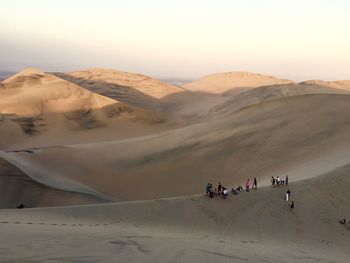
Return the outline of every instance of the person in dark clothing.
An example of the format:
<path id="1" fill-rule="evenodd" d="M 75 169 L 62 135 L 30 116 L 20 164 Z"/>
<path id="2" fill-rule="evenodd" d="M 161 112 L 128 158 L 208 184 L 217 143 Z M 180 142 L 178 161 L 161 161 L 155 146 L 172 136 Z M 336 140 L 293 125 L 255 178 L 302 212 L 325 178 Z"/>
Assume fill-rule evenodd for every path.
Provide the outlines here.
<path id="1" fill-rule="evenodd" d="M 219 181 L 218 186 L 218 195 L 221 195 L 222 189 L 223 191 L 221 183 Z"/>
<path id="2" fill-rule="evenodd" d="M 288 184 L 288 175 L 286 175 L 285 182 L 286 187 Z"/>
<path id="3" fill-rule="evenodd" d="M 210 190 L 209 195 L 210 198 L 214 198 L 214 191 Z"/>
<path id="4" fill-rule="evenodd" d="M 292 192 L 288 189 L 286 193 L 286 201 L 289 201 L 290 199 L 291 193 Z"/>
<path id="5" fill-rule="evenodd" d="M 292 211 L 292 214 L 295 206 L 294 201 L 293 200 L 290 205 L 289 205 L 291 213 Z"/>
<path id="6" fill-rule="evenodd" d="M 257 189 L 257 180 L 254 176 L 253 185 L 252 189 L 253 187 L 253 189 Z"/>
<path id="7" fill-rule="evenodd" d="M 206 188 L 206 194 L 208 197 L 210 190 L 210 183 L 207 183 Z"/>

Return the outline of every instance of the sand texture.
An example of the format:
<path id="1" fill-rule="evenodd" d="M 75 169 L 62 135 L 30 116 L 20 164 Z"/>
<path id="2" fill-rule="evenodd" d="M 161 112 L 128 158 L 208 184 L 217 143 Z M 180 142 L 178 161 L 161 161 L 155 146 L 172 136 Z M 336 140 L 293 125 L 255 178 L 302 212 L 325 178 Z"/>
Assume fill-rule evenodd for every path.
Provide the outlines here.
<path id="1" fill-rule="evenodd" d="M 62 73 L 47 73 L 30 67 L 0 82 L 0 200 L 1 262 L 294 262 L 349 262 L 350 224 L 340 225 L 339 218 L 350 220 L 350 80 L 333 81 L 309 80 L 298 83 L 269 76 L 246 72 L 234 72 L 214 74 L 186 84 L 179 88 L 144 75 L 98 68 Z M 212 199 L 204 195 L 205 185 L 210 181 L 216 186 L 219 181 L 228 188 L 245 185 L 246 178 L 258 180 L 258 189 L 229 196 L 225 201 L 220 196 Z M 289 174 L 289 186 L 270 187 L 270 178 Z M 296 206 L 292 214 L 284 198 L 287 189 L 291 190 Z M 26 209 L 13 209 L 23 203 Z"/>

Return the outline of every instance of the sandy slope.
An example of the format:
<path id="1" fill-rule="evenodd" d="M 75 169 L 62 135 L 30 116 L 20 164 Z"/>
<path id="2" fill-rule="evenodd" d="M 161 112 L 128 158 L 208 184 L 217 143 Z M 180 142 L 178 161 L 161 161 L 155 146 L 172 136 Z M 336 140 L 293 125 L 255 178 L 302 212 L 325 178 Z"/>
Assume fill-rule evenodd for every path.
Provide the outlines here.
<path id="1" fill-rule="evenodd" d="M 179 93 L 169 96 L 162 100 L 161 111 L 176 114 L 180 114 L 181 116 L 190 117 L 193 121 L 206 119 L 220 116 L 222 114 L 231 113 L 242 108 L 250 105 L 292 96 L 296 96 L 308 94 L 339 94 L 350 95 L 350 89 L 349 82 L 345 81 L 333 82 L 315 81 L 307 81 L 299 83 L 293 83 L 270 85 L 258 87 L 245 90 L 241 90 L 224 94 L 216 94 L 198 91 L 194 92 L 187 92 Z"/>
<path id="2" fill-rule="evenodd" d="M 87 111 L 106 107 L 117 103 L 115 100 L 92 93 L 78 86 L 49 74 L 46 74 L 36 69 L 29 68 L 13 76 L 2 82 L 4 89 L 2 89 L 0 95 L 1 99 L 0 110 L 0 114 L 12 114 L 22 116 L 35 116 L 50 113 L 77 111 L 83 110 Z"/>
<path id="3" fill-rule="evenodd" d="M 92 91 L 97 93 L 126 103 L 130 105 L 139 106 L 145 108 L 149 108 L 153 109 L 157 104 L 158 100 L 174 93 L 183 92 L 183 88 L 176 87 L 145 75 L 100 68 L 94 68 L 90 69 L 63 73 L 54 73 L 58 76 Z"/>
<path id="4" fill-rule="evenodd" d="M 24 203 L 26 207 L 57 206 L 80 204 L 86 204 L 106 202 L 107 200 L 91 195 L 85 195 L 72 192 L 62 191 L 48 187 L 33 180 L 18 168 L 0 157 L 0 189 L 1 193 L 0 204 L 0 208 L 14 208 Z"/>
<path id="5" fill-rule="evenodd" d="M 218 73 L 206 76 L 202 78 L 186 84 L 182 86 L 182 87 L 191 91 L 201 91 L 211 93 L 222 93 L 226 92 L 235 93 L 239 93 L 248 89 L 255 88 L 261 86 L 280 84 L 293 83 L 289 80 L 279 79 L 271 76 L 253 73 L 247 72 L 227 72 L 223 73 Z"/>
<path id="6" fill-rule="evenodd" d="M 162 200 L 127 202 L 70 207 L 16 210 L 0 210 L 0 261 L 37 262 L 291 262 L 348 262 L 349 254 L 348 250 L 350 225 L 339 225 L 338 219 L 344 217 L 349 220 L 350 154 L 350 108 L 350 81 L 327 82 L 316 80 L 295 83 L 252 73 L 227 73 L 213 75 L 188 85 L 195 91 L 186 91 L 161 83 L 142 75 L 97 69 L 52 75 L 33 69 L 28 69 L 0 83 L 0 207 L 11 207 L 23 203 L 28 206 L 49 206 L 103 202 L 107 199 L 141 200 L 170 197 Z M 258 177 L 259 190 L 241 193 L 226 200 L 191 195 L 202 193 L 208 181 L 230 187 L 244 184 L 245 179 Z M 259 187 L 268 184 L 270 176 L 289 174 L 292 198 L 296 203 L 295 213 L 291 214 L 283 198 L 287 188 Z M 152 108 L 172 115 L 165 115 L 133 106 Z M 176 116 L 185 116 L 187 124 L 174 122 Z M 98 95 L 90 90 L 106 95 Z"/>
<path id="7" fill-rule="evenodd" d="M 89 91 L 81 87 L 50 74 L 44 73 L 36 69 L 27 69 L 11 77 L 3 82 L 0 91 L 0 136 L 5 139 L 0 141 L 0 148 L 20 148 L 26 146 L 62 145 L 62 144 L 130 137 L 152 133 L 161 130 L 166 123 L 165 117 L 160 114 L 131 106 Z"/>
<path id="8" fill-rule="evenodd" d="M 294 96 L 304 95 L 309 94 L 339 94 L 350 95 L 350 89 L 348 89 L 346 85 L 342 85 L 334 84 L 336 82 L 305 81 L 307 82 L 285 84 L 281 85 L 277 85 L 265 86 L 260 87 L 249 90 L 235 96 L 231 96 L 223 102 L 221 104 L 217 104 L 208 111 L 211 113 L 228 113 L 233 112 L 249 105 L 256 104 L 272 100 L 275 100 L 287 97 Z"/>
<path id="9" fill-rule="evenodd" d="M 220 180 L 226 185 L 242 184 L 247 177 L 256 176 L 260 181 L 267 180 L 272 175 L 280 175 L 288 173 L 299 179 L 315 176 L 323 172 L 348 163 L 349 146 L 347 138 L 350 131 L 349 115 L 350 111 L 350 96 L 338 95 L 303 95 L 271 101 L 247 107 L 225 117 L 175 130 L 135 139 L 80 144 L 63 147 L 52 147 L 34 150 L 31 154 L 25 152 L 9 153 L 13 161 L 19 165 L 26 163 L 26 171 L 34 179 L 38 172 L 30 173 L 33 168 L 46 175 L 46 182 L 54 186 L 50 179 L 50 174 L 56 174 L 63 179 L 69 179 L 90 187 L 97 191 L 123 199 L 132 200 L 174 196 L 200 193 L 208 180 Z M 70 173 L 73 166 L 74 174 Z"/>
<path id="10" fill-rule="evenodd" d="M 338 224 L 338 217 L 350 217 L 349 197 L 349 167 L 343 167 L 313 179 L 289 184 L 296 207 L 294 213 L 290 213 L 283 197 L 287 188 L 261 188 L 255 191 L 241 193 L 237 196 L 230 196 L 228 200 L 216 199 L 212 200 L 202 196 L 186 198 L 101 205 L 59 208 L 35 209 L 16 211 L 5 210 L 0 213 L 0 227 L 2 235 L 6 237 L 6 243 L 2 243 L 1 260 L 29 260 L 37 262 L 164 262 L 341 262 L 347 262 L 350 255 L 348 248 L 350 227 Z"/>

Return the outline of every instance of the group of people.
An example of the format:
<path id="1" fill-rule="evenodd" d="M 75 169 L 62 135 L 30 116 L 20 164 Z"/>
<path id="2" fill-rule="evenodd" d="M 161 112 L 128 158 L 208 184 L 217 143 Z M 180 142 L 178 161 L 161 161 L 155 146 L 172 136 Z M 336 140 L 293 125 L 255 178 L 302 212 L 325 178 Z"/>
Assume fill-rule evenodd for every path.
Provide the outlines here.
<path id="1" fill-rule="evenodd" d="M 285 178 L 280 178 L 278 175 L 275 179 L 273 175 L 271 178 L 271 181 L 272 187 L 279 186 L 287 186 L 288 184 L 288 176 L 287 174 Z"/>
<path id="2" fill-rule="evenodd" d="M 228 195 L 228 191 L 226 187 L 222 186 L 220 182 L 218 183 L 218 187 L 214 189 L 212 184 L 211 183 L 207 183 L 206 190 L 206 195 L 210 197 L 210 198 L 214 198 L 216 196 L 222 196 L 224 200 L 225 199 L 226 199 Z"/>
<path id="3" fill-rule="evenodd" d="M 222 196 L 223 199 L 226 199 L 228 196 L 228 191 L 226 187 L 222 186 L 221 182 L 219 182 L 217 188 L 214 188 L 212 184 L 211 183 L 207 183 L 206 188 L 206 196 L 213 198 L 216 196 Z M 272 176 L 271 182 L 273 187 L 278 186 L 282 186 L 280 185 L 287 186 L 288 184 L 288 175 L 286 175 L 286 177 L 282 179 L 278 176 L 277 175 L 276 179 Z M 246 182 L 245 189 L 248 193 L 250 189 L 257 189 L 258 185 L 257 180 L 254 176 L 252 182 L 248 178 Z M 289 208 L 291 212 L 293 212 L 295 206 L 294 201 L 289 202 L 290 200 L 291 195 L 291 191 L 288 189 L 285 196 L 285 199 L 288 203 Z M 238 193 L 243 191 L 243 187 L 241 186 L 236 187 L 238 188 L 231 188 L 231 192 L 233 195 L 237 195 Z"/>
<path id="4" fill-rule="evenodd" d="M 221 185 L 220 181 L 215 189 L 211 183 L 207 183 L 206 188 L 206 195 L 210 197 L 210 198 L 214 198 L 216 196 L 222 196 L 223 199 L 226 199 L 229 193 L 227 188 Z M 257 180 L 258 179 L 254 178 L 251 185 L 250 180 L 251 179 L 247 179 L 246 184 L 246 191 L 249 192 L 249 189 L 257 189 Z M 231 188 L 231 192 L 233 195 L 237 195 L 238 193 L 243 191 L 243 187 L 241 186 L 236 187 L 238 188 Z"/>
<path id="5" fill-rule="evenodd" d="M 285 177 L 286 178 L 281 178 L 278 176 L 275 178 L 273 175 L 271 178 L 271 183 L 272 187 L 287 186 L 289 179 L 287 174 Z M 290 211 L 293 212 L 295 206 L 294 201 L 288 202 L 290 201 L 291 191 L 288 189 L 285 196 L 285 200 L 287 201 Z"/>

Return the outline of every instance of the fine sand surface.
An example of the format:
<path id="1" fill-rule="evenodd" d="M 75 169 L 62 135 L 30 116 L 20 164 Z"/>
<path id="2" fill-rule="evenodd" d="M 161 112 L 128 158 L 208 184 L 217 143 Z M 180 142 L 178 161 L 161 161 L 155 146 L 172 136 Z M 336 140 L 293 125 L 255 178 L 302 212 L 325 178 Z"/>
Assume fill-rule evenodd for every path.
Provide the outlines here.
<path id="1" fill-rule="evenodd" d="M 54 73 L 59 77 L 69 81 L 92 91 L 93 92 L 109 97 L 128 104 L 144 108 L 154 109 L 156 107 L 157 101 L 169 95 L 184 91 L 182 88 L 176 87 L 145 75 L 100 68 L 93 68 L 85 70 L 62 73 Z"/>
<path id="2" fill-rule="evenodd" d="M 255 176 L 261 181 L 268 181 L 271 176 L 289 174 L 295 179 L 305 179 L 347 164 L 350 150 L 348 136 L 350 129 L 350 96 L 325 94 L 327 95 L 313 95 L 295 96 L 253 105 L 221 118 L 153 135 L 130 139 L 42 148 L 16 152 L 8 151 L 4 157 L 23 168 L 29 176 L 53 187 L 61 181 L 73 181 L 92 189 L 97 192 L 113 196 L 118 199 L 129 200 L 147 199 L 197 194 L 203 192 L 203 187 L 208 180 L 220 180 L 227 186 L 243 184 L 247 177 Z M 71 192 L 74 188 L 71 184 Z"/>
<path id="3" fill-rule="evenodd" d="M 350 240 L 350 225 L 340 225 L 337 219 L 343 216 L 350 217 L 349 167 L 343 167 L 313 179 L 291 183 L 287 186 L 296 205 L 293 214 L 288 209 L 287 203 L 283 198 L 287 187 L 271 188 L 267 187 L 240 193 L 225 200 L 218 197 L 213 199 L 203 196 L 199 196 L 151 201 L 142 201 L 103 205 L 96 205 L 56 208 L 14 210 L 1 210 L 0 215 L 0 226 L 2 238 L 0 258 L 3 262 L 7 260 L 33 262 L 220 262 L 348 262 L 350 254 L 348 247 Z"/>
<path id="4" fill-rule="evenodd" d="M 92 69 L 63 73 L 45 73 L 37 69 L 26 69 L 0 83 L 0 208 L 12 208 L 24 203 L 26 210 L 0 209 L 0 226 L 2 237 L 0 244 L 0 262 L 349 262 L 350 224 L 342 225 L 337 221 L 342 218 L 350 219 L 350 139 L 350 81 L 333 81 L 311 80 L 298 83 L 269 76 L 245 72 L 235 72 L 214 74 L 184 85 L 180 88 L 143 75 L 106 69 Z M 257 177 L 259 189 L 241 193 L 224 200 L 220 198 L 210 199 L 202 195 L 208 181 L 216 185 L 219 181 L 226 187 L 244 186 L 246 179 Z M 290 178 L 289 186 L 274 188 L 268 186 L 271 176 L 286 176 Z M 284 196 L 289 187 L 296 206 L 294 213 L 289 212 Z"/>
<path id="5" fill-rule="evenodd" d="M 63 145 L 69 143 L 73 143 L 133 137 L 158 132 L 172 126 L 162 114 L 131 106 L 107 97 L 93 93 L 81 87 L 50 74 L 44 73 L 37 69 L 27 69 L 11 77 L 3 82 L 0 91 L 0 134 L 2 138 L 0 142 L 0 147 L 4 149 L 22 147 L 37 147 L 51 145 Z"/>
<path id="6" fill-rule="evenodd" d="M 61 191 L 55 188 L 51 188 L 45 185 L 33 180 L 18 168 L 5 160 L 0 158 L 0 189 L 1 193 L 0 204 L 0 208 L 14 208 L 24 203 L 26 208 L 37 207 L 62 206 L 66 205 L 98 203 L 107 202 L 107 199 L 98 198 L 97 196 L 80 194 L 75 192 Z"/>

